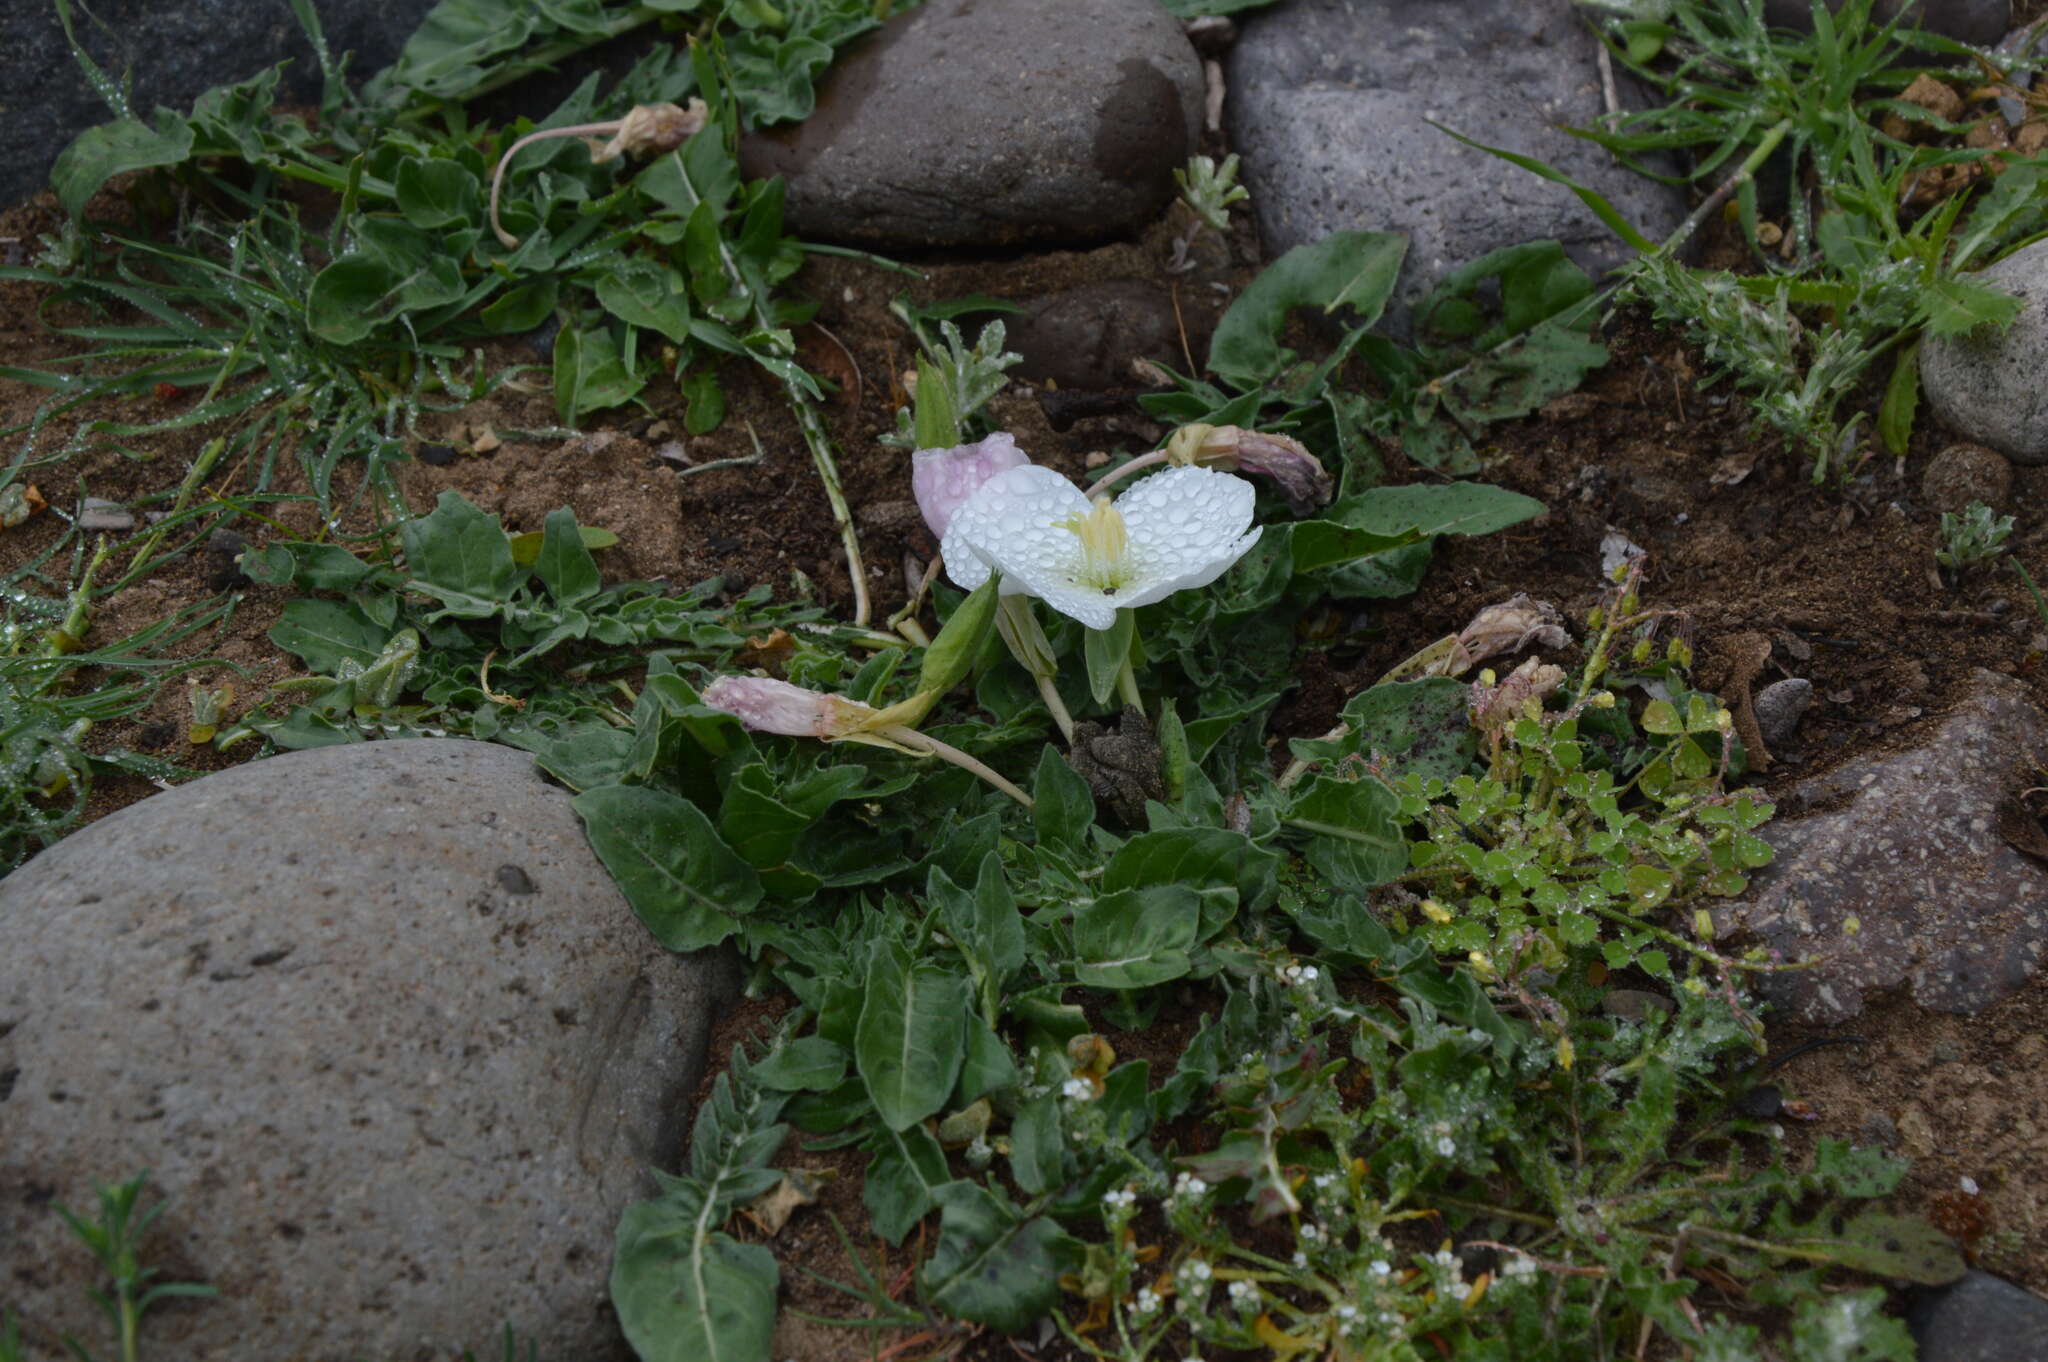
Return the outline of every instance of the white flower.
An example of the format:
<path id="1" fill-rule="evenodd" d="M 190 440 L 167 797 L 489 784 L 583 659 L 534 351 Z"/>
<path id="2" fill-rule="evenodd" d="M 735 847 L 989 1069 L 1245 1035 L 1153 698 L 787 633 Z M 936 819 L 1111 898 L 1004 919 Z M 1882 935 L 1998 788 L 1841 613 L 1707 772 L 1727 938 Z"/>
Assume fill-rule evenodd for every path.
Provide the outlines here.
<path id="1" fill-rule="evenodd" d="M 1241 1308 L 1249 1307 L 1256 1298 L 1256 1289 L 1248 1282 L 1240 1280 L 1229 1283 L 1228 1294 L 1232 1303 Z"/>
<path id="2" fill-rule="evenodd" d="M 1181 1269 L 1183 1275 L 1196 1283 L 1209 1281 L 1213 1275 L 1212 1266 L 1205 1260 L 1198 1258 L 1192 1258 Z"/>
<path id="3" fill-rule="evenodd" d="M 1149 1288 L 1141 1288 L 1136 1294 L 1134 1305 L 1135 1314 L 1148 1315 L 1158 1310 L 1162 1303 L 1162 1298 Z"/>
<path id="4" fill-rule="evenodd" d="M 1094 630 L 1112 628 L 1117 609 L 1141 606 L 1213 582 L 1257 542 L 1259 531 L 1251 526 L 1255 493 L 1244 479 L 1202 468 L 1174 468 L 1148 477 L 1113 503 L 1103 496 L 1092 503 L 1071 481 L 1044 466 L 1024 465 L 995 475 L 952 514 L 941 547 L 949 578 L 964 590 L 977 589 L 994 569 L 1002 572 L 1004 593 L 1034 595 Z"/>
<path id="5" fill-rule="evenodd" d="M 1112 1190 L 1104 1194 L 1102 1200 L 1106 1210 L 1113 1213 L 1120 1208 L 1127 1209 L 1135 1205 L 1137 1197 L 1133 1190 L 1127 1188 Z"/>
<path id="6" fill-rule="evenodd" d="M 1062 1085 L 1062 1095 L 1073 1102 L 1085 1102 L 1093 1100 L 1096 1090 L 1088 1080 L 1081 1078 L 1070 1078 Z"/>
<path id="7" fill-rule="evenodd" d="M 1373 1274 L 1380 1277 L 1386 1277 L 1390 1275 L 1392 1270 L 1391 1265 L 1384 1260 L 1375 1260 L 1370 1264 L 1370 1269 Z"/>
<path id="8" fill-rule="evenodd" d="M 1448 1157 L 1456 1153 L 1456 1144 L 1450 1136 L 1440 1136 L 1436 1143 L 1436 1147 L 1440 1155 Z"/>

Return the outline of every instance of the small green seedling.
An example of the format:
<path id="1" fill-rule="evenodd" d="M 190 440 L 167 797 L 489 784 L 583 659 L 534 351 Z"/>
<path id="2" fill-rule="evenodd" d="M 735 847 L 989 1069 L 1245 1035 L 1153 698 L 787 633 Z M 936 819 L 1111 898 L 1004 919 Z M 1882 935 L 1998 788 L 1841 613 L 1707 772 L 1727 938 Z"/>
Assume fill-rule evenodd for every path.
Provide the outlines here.
<path id="1" fill-rule="evenodd" d="M 126 1182 L 97 1188 L 99 1211 L 98 1220 L 89 1223 L 61 1205 L 56 1209 L 76 1236 L 90 1249 L 111 1281 L 111 1291 L 94 1290 L 91 1295 L 118 1333 L 121 1362 L 135 1362 L 139 1355 L 138 1337 L 141 1318 L 151 1306 L 165 1300 L 182 1297 L 204 1298 L 218 1294 L 212 1285 L 170 1282 L 151 1284 L 161 1269 L 143 1266 L 140 1245 L 149 1228 L 169 1203 L 161 1201 L 138 1213 L 137 1208 L 149 1173 L 145 1170 Z M 65 1338 L 66 1347 L 81 1362 L 92 1362 L 93 1354 L 74 1339 Z"/>
<path id="2" fill-rule="evenodd" d="M 2012 516 L 1994 516 L 1991 508 L 1974 500 L 1961 513 L 1943 513 L 1940 518 L 1941 545 L 1935 552 L 1935 560 L 1943 567 L 1958 573 L 2005 551 L 2005 541 L 2015 525 Z"/>
<path id="3" fill-rule="evenodd" d="M 1248 191 L 1237 182 L 1239 157 L 1232 153 L 1219 164 L 1205 154 L 1191 157 L 1185 169 L 1175 169 L 1174 176 L 1181 189 L 1181 200 L 1200 221 L 1219 233 L 1228 231 L 1230 205 L 1248 200 Z"/>

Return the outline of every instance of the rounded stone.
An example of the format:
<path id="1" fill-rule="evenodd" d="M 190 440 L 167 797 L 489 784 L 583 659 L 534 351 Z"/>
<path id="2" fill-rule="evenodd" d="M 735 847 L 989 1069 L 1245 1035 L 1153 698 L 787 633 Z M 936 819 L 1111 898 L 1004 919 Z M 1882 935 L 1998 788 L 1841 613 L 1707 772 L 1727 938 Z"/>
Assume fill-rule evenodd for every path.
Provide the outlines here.
<path id="1" fill-rule="evenodd" d="M 1983 44 L 1995 43 L 2006 30 L 2011 14 L 2010 0 L 1879 0 L 1872 17 L 1882 23 L 1900 15 L 1904 27 L 1918 27 L 1963 42 Z M 1767 24 L 1804 33 L 1813 31 L 1811 0 L 1765 0 L 1764 13 Z M 1829 0 L 1829 10 L 1838 12 L 1842 8 L 1843 0 Z"/>
<path id="2" fill-rule="evenodd" d="M 1920 350 L 1921 380 L 1930 409 L 1947 427 L 2024 465 L 2048 464 L 2048 383 L 2043 382 L 2044 357 L 2048 357 L 2048 241 L 2034 243 L 1967 278 L 2020 299 L 2021 309 L 2009 327 L 1984 324 L 1960 335 L 1929 336 Z"/>
<path id="3" fill-rule="evenodd" d="M 1763 688 L 1754 695 L 1753 710 L 1759 731 L 1767 746 L 1773 747 L 1790 739 L 1810 707 L 1815 690 L 1809 679 L 1792 677 L 1782 679 Z"/>
<path id="4" fill-rule="evenodd" d="M 1607 152 L 1562 130 L 1595 122 L 1604 111 L 1598 62 L 1599 41 L 1572 0 L 1298 0 L 1249 17 L 1229 61 L 1227 118 L 1264 245 L 1273 256 L 1347 228 L 1407 234 L 1408 251 L 1387 320 L 1390 331 L 1405 336 L 1412 309 L 1448 271 L 1497 249 L 1544 237 L 1558 239 L 1578 264 L 1596 274 L 1621 265 L 1634 254 L 1567 189 L 1452 139 L 1443 128 L 1541 160 L 1608 197 L 1624 217 L 1655 240 L 1675 229 L 1687 211 L 1683 193 L 1618 165 Z"/>
<path id="5" fill-rule="evenodd" d="M 747 177 L 785 176 L 785 223 L 798 236 L 891 248 L 1094 242 L 1133 231 L 1155 218 L 1176 192 L 1172 175 L 1196 148 L 1204 91 L 1201 64 L 1177 22 L 1154 0 L 929 0 L 846 50 L 820 86 L 815 113 L 801 124 L 751 133 L 742 140 L 741 161 Z"/>
<path id="6" fill-rule="evenodd" d="M 1995 451 L 1978 445 L 1960 443 L 1946 447 L 1930 459 L 1922 477 L 1921 488 L 1923 500 L 1936 512 L 1961 513 L 1974 501 L 1995 510 L 2002 509 L 2010 495 L 2013 482 L 2012 462 Z"/>
<path id="7" fill-rule="evenodd" d="M 288 59 L 277 96 L 282 103 L 319 103 L 323 78 L 310 43 L 285 7 L 234 0 L 95 0 L 88 17 L 74 8 L 74 31 L 89 54 L 117 79 L 132 72 L 131 105 L 145 123 L 159 104 L 184 111 L 207 89 L 257 76 L 264 68 Z M 56 157 L 80 132 L 113 119 L 106 102 L 94 92 L 72 54 L 52 3 L 0 5 L 0 82 L 6 116 L 0 119 L 0 204 L 11 203 L 43 187 Z M 322 0 L 317 9 L 329 48 L 337 56 L 348 52 L 355 85 L 394 59 L 432 0 Z"/>
<path id="8" fill-rule="evenodd" d="M 653 1193 L 650 1164 L 674 1168 L 711 1021 L 735 984 L 729 960 L 673 957 L 655 944 L 589 848 L 566 792 L 542 781 L 527 753 L 475 742 L 416 739 L 292 752 L 211 775 L 113 814 L 44 852 L 0 884 L 0 1232 L 11 1271 L 4 1286 L 33 1356 L 56 1355 L 64 1332 L 99 1345 L 106 1327 L 85 1295 L 101 1275 L 53 1208 L 91 1211 L 95 1187 L 151 1170 L 146 1203 L 167 1200 L 143 1247 L 170 1279 L 212 1283 L 217 1296 L 152 1309 L 143 1336 L 151 1355 L 208 1359 L 493 1356 L 506 1323 L 548 1357 L 593 1361 L 627 1355 L 607 1300 L 611 1243 L 623 1208 Z"/>
<path id="9" fill-rule="evenodd" d="M 1145 386 L 1133 373 L 1132 363 L 1142 358 L 1181 367 L 1180 334 L 1172 298 L 1165 291 L 1137 280 L 1111 280 L 1069 288 L 1026 303 L 1027 315 L 1010 323 L 1005 345 L 1022 356 L 1017 375 L 1036 384 L 1051 381 L 1062 388 L 1096 391 Z"/>

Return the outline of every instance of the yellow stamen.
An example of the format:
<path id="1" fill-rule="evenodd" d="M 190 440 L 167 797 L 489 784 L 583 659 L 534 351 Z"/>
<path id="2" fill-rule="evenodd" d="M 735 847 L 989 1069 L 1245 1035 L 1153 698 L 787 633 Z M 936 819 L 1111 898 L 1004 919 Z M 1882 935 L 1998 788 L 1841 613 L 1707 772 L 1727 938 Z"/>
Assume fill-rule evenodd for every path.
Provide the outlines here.
<path id="1" fill-rule="evenodd" d="M 1132 576 L 1128 536 L 1123 518 L 1106 496 L 1096 497 L 1089 512 L 1074 515 L 1058 523 L 1058 528 L 1067 529 L 1079 538 L 1082 553 L 1082 567 L 1077 584 L 1111 594 Z"/>

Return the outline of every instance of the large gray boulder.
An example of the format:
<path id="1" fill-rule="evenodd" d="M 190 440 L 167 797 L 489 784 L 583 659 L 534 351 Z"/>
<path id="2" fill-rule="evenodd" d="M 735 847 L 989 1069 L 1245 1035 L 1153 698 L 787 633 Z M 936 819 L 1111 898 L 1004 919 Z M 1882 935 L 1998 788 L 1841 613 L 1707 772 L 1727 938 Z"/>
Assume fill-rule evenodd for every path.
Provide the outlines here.
<path id="1" fill-rule="evenodd" d="M 248 78 L 285 58 L 292 61 L 279 96 L 302 103 L 318 101 L 323 81 L 311 49 L 285 0 L 92 0 L 89 5 L 73 4 L 74 30 L 97 63 L 116 78 L 131 70 L 134 78 L 131 100 L 137 116 L 148 122 L 158 104 L 184 112 L 204 90 Z M 0 7 L 0 205 L 12 203 L 43 187 L 56 156 L 77 134 L 114 116 L 90 89 L 66 42 L 52 0 L 20 0 Z M 315 0 L 332 53 L 354 52 L 350 73 L 357 81 L 391 62 L 434 0 Z"/>
<path id="2" fill-rule="evenodd" d="M 1991 1274 L 1973 1270 L 1957 1284 L 1927 1293 L 1908 1313 L 1908 1323 L 1918 1345 L 1920 1362 L 2048 1362 L 2048 1300 Z"/>
<path id="3" fill-rule="evenodd" d="M 9 1271 L 0 1290 L 21 1318 L 31 1357 L 57 1357 L 63 1332 L 107 1355 L 105 1328 L 85 1294 L 99 1273 L 52 1207 L 91 1212 L 95 1187 L 146 1170 L 168 1206 L 143 1249 L 172 1278 L 213 1283 L 220 1296 L 153 1311 L 143 1328 L 147 1354 L 202 1362 L 260 1358 L 357 1359 L 491 1356 L 508 1321 L 546 1357 L 591 1362 L 624 1353 L 605 1287 L 616 1223 L 625 1205 L 651 1194 L 650 1164 L 675 1168 L 711 1022 L 734 984 L 729 961 L 672 957 L 653 942 L 589 848 L 565 792 L 543 782 L 526 753 L 478 743 L 416 739 L 290 753 L 215 774 L 109 816 L 42 854 L 0 884 L 0 1235 Z"/>
<path id="4" fill-rule="evenodd" d="M 1154 0 L 928 0 L 847 49 L 819 88 L 816 112 L 801 124 L 748 135 L 741 148 L 748 177 L 783 175 L 787 181 L 786 223 L 799 236 L 892 249 L 1037 243 L 1092 243 L 1133 232 L 1156 217 L 1176 192 L 1172 174 L 1196 149 L 1204 86 L 1200 62 L 1176 21 Z"/>
<path id="5" fill-rule="evenodd" d="M 2020 299 L 2022 306 L 2018 316 L 2006 329 L 1988 324 L 1958 336 L 1929 336 L 1919 351 L 1921 379 L 1930 408 L 1941 421 L 1962 436 L 1995 449 L 2021 464 L 2048 464 L 2048 386 L 2040 382 L 2043 357 L 2048 355 L 2048 242 L 2037 242 L 1968 277 Z"/>
<path id="6" fill-rule="evenodd" d="M 1591 124 L 1604 112 L 1597 39 L 1570 0 L 1292 0 L 1249 18 L 1228 64 L 1227 117 L 1264 244 L 1273 256 L 1346 228 L 1408 233 L 1411 242 L 1389 321 L 1396 333 L 1406 332 L 1408 312 L 1444 273 L 1492 250 L 1539 238 L 1559 239 L 1580 265 L 1598 274 L 1633 255 L 1568 189 L 1450 139 L 1432 123 L 1545 162 L 1607 196 L 1625 217 L 1654 239 L 1673 231 L 1686 214 L 1682 192 L 1624 169 L 1599 147 L 1563 132 L 1561 126 Z"/>
<path id="7" fill-rule="evenodd" d="M 2048 934 L 2048 874 L 2036 858 L 2048 850 L 2048 836 L 2015 798 L 2025 786 L 2038 783 L 2030 755 L 2048 748 L 2048 721 L 2021 682 L 1980 669 L 1956 708 L 1912 750 L 1860 758 L 1796 785 L 1778 801 L 1778 817 L 1759 831 L 1778 857 L 1753 878 L 1751 900 L 1721 911 L 1718 923 L 1751 931 L 1786 958 L 1820 957 L 1814 968 L 1761 975 L 1760 986 L 1768 1000 L 1804 1022 L 1831 1024 L 1859 1015 L 1873 992 L 1904 986 L 1924 1008 L 1973 1015 L 2022 988 L 2038 969 Z"/>

